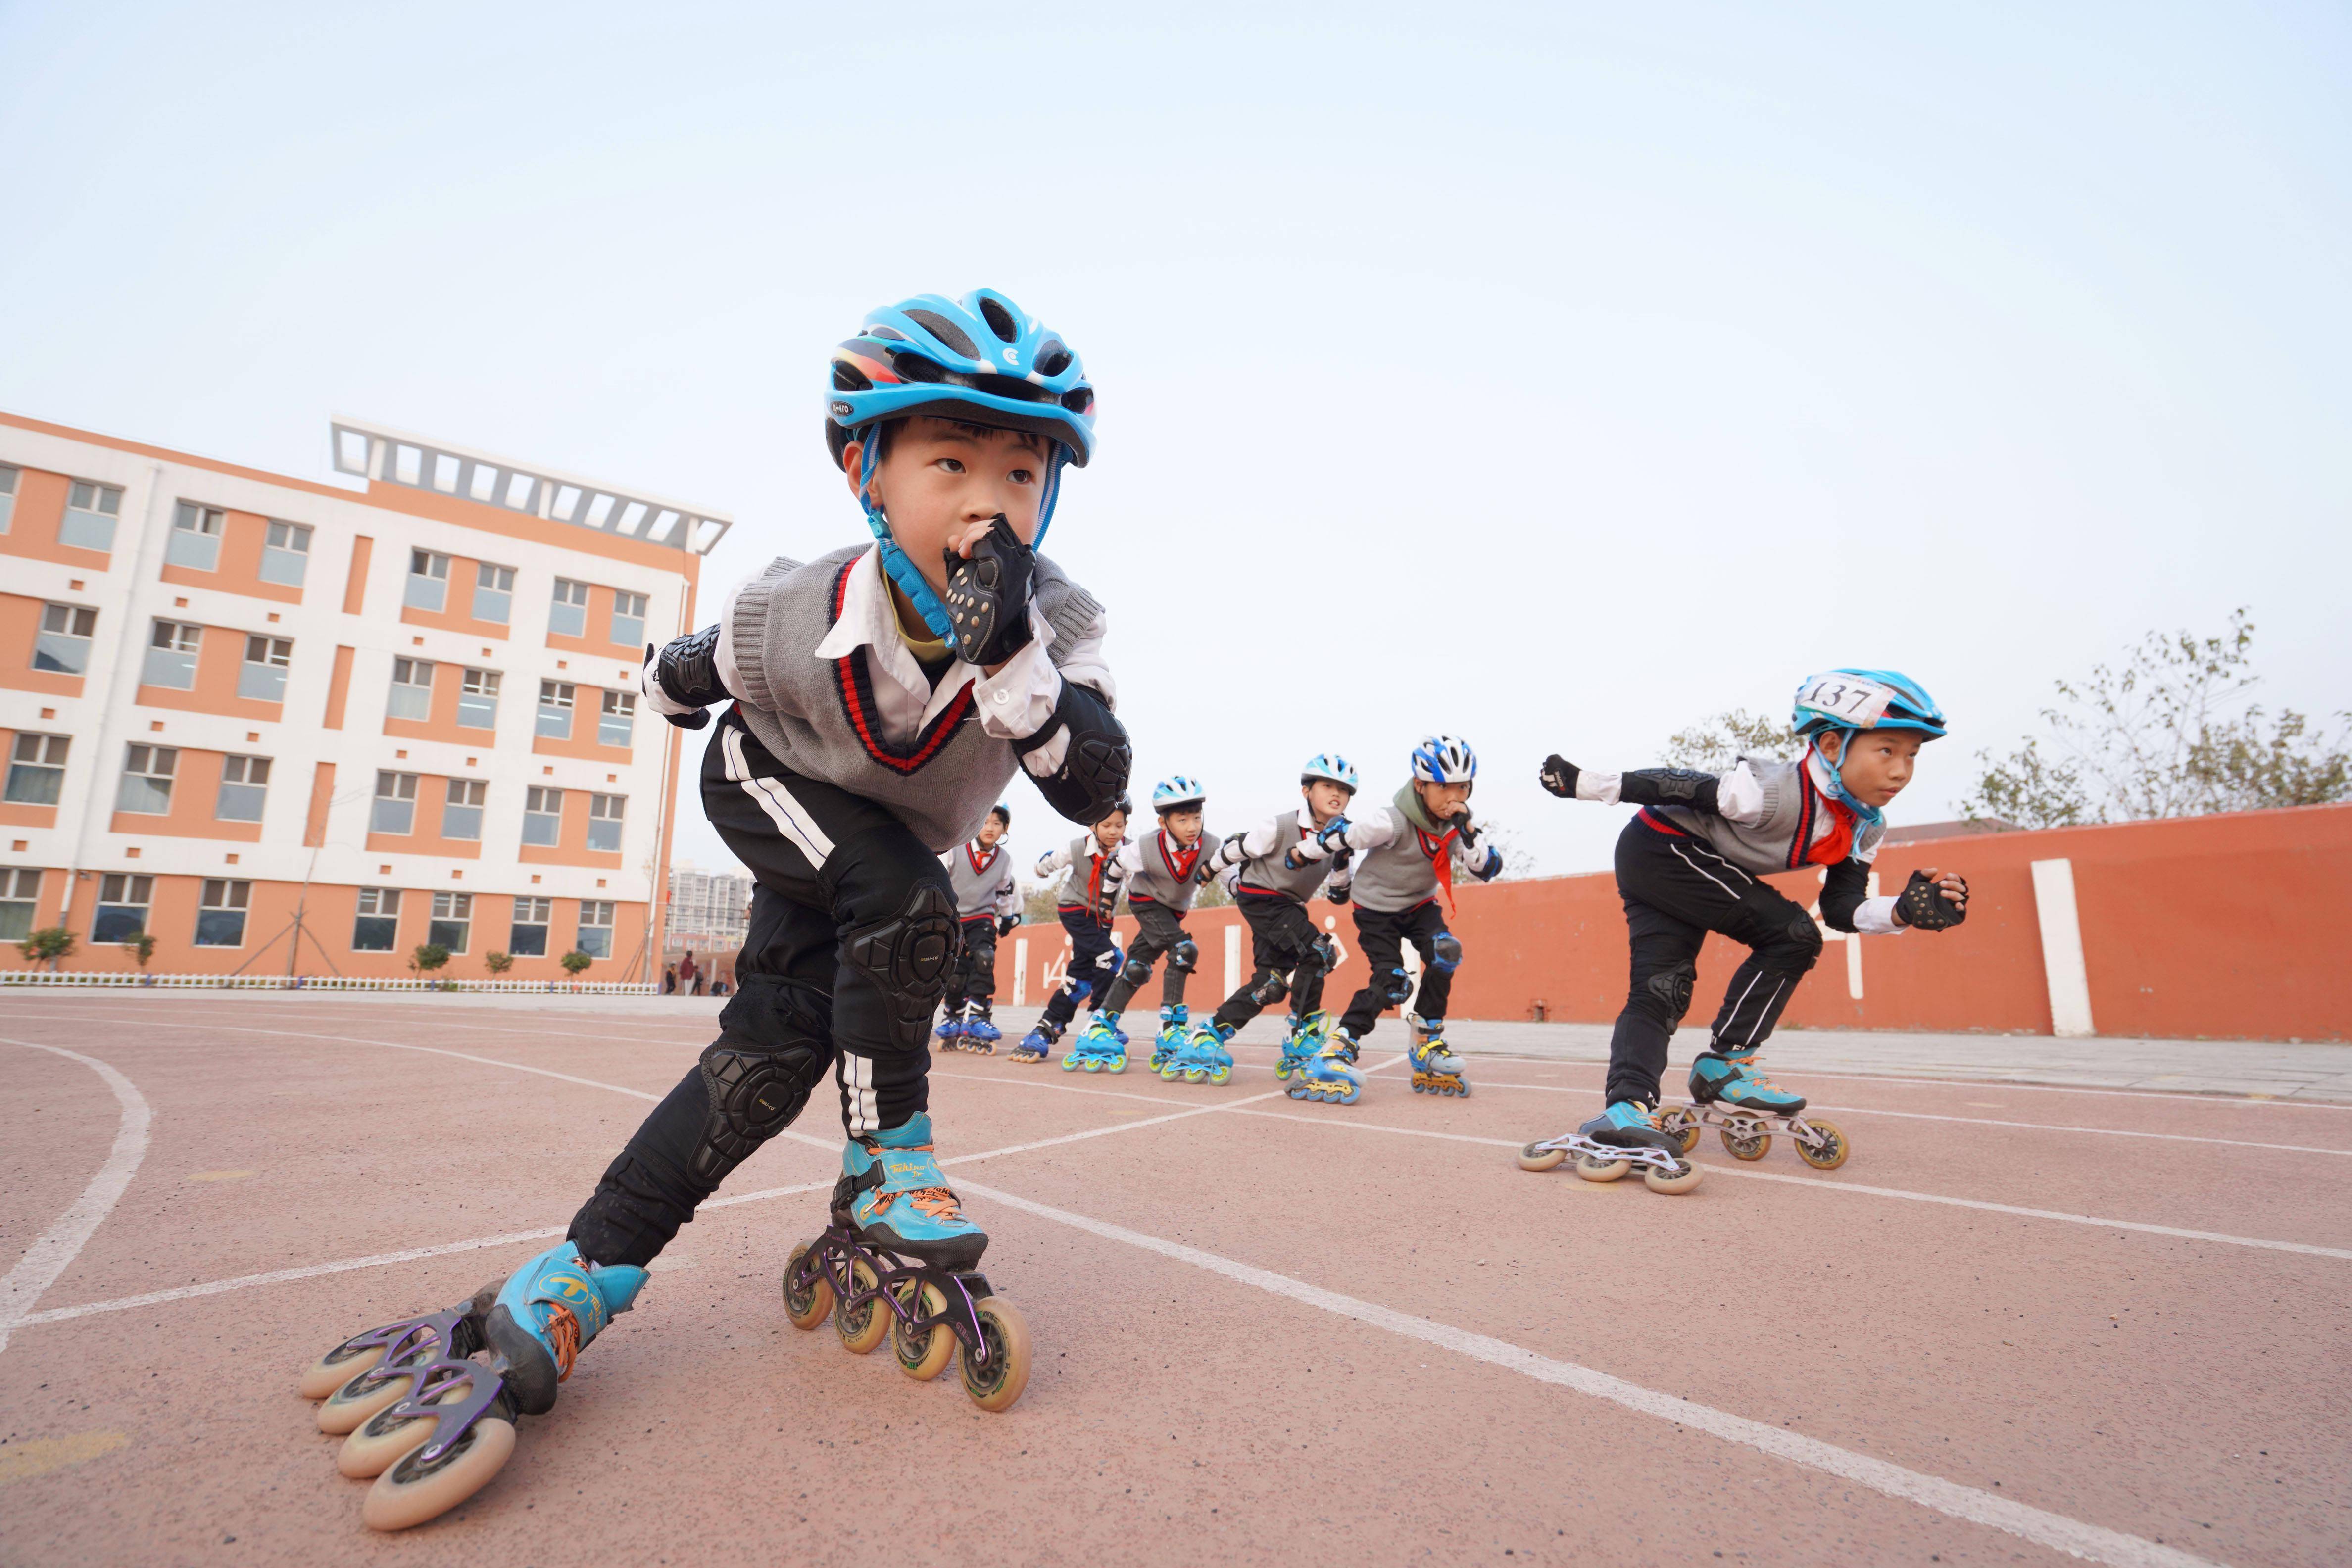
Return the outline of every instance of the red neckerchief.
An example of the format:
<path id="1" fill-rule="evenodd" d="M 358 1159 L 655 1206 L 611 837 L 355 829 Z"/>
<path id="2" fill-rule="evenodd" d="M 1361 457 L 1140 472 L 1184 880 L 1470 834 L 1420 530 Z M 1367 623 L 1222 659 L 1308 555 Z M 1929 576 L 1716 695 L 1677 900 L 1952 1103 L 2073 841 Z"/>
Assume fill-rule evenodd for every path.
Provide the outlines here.
<path id="1" fill-rule="evenodd" d="M 1180 885 L 1190 880 L 1199 856 L 1201 840 L 1196 839 L 1192 845 L 1179 854 L 1171 855 L 1170 851 L 1170 838 L 1163 828 L 1158 835 L 1160 853 L 1170 873 Z"/>
<path id="2" fill-rule="evenodd" d="M 978 854 L 976 842 L 967 844 L 967 856 L 974 876 L 982 875 L 1003 852 L 1001 845 L 989 850 L 984 860 Z"/>
<path id="3" fill-rule="evenodd" d="M 1455 914 L 1450 847 L 1459 829 L 1449 826 L 1443 835 L 1434 836 L 1412 824 L 1420 850 L 1432 860 L 1434 871 L 1449 916 Z"/>
<path id="4" fill-rule="evenodd" d="M 1833 866 L 1843 861 L 1853 849 L 1857 815 L 1850 808 L 1823 793 L 1812 780 L 1810 765 L 1801 765 L 1799 772 L 1806 791 L 1788 862 L 1792 868 L 1809 864 Z M 1812 840 L 1821 808 L 1826 808 L 1830 816 L 1830 826 L 1817 844 Z"/>

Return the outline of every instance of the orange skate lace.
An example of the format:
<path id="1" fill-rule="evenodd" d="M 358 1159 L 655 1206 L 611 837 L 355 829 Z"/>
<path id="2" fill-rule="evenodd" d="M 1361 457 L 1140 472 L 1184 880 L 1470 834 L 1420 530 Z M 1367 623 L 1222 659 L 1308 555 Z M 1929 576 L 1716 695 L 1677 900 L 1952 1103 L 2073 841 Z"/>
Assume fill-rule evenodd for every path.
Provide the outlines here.
<path id="1" fill-rule="evenodd" d="M 567 1380 L 572 1369 L 581 1347 L 581 1334 L 578 1321 L 568 1307 L 559 1303 L 551 1303 L 546 1331 L 552 1346 L 559 1371 L 559 1383 Z"/>
<path id="2" fill-rule="evenodd" d="M 903 1196 L 915 1207 L 931 1218 L 943 1221 L 961 1220 L 960 1202 L 950 1188 L 940 1187 L 909 1190 L 903 1193 L 877 1192 L 873 1211 L 878 1215 L 886 1211 L 897 1198 Z M 906 1152 L 933 1152 L 934 1145 L 923 1145 Z"/>

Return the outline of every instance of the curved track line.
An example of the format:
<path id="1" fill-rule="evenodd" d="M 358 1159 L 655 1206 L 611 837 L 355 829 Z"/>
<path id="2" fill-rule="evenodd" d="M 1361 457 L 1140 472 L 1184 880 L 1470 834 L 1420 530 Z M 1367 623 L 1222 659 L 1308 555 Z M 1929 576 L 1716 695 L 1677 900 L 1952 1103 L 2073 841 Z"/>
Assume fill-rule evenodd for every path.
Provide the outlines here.
<path id="1" fill-rule="evenodd" d="M 1499 1340 L 1322 1289 L 1281 1274 L 982 1186 L 966 1190 L 1012 1208 L 1208 1270 L 1230 1280 L 1659 1418 L 1969 1522 L 1990 1527 L 2041 1546 L 2117 1568 L 2213 1568 L 2209 1560 L 2137 1536 L 2096 1526 L 1651 1389 L 1580 1364 L 1550 1358 Z"/>
<path id="2" fill-rule="evenodd" d="M 128 1079 L 110 1065 L 61 1047 L 5 1038 L 2 1043 L 48 1052 L 79 1063 L 96 1072 L 111 1090 L 122 1111 L 109 1156 L 75 1202 L 32 1245 L 0 1281 L 0 1351 L 5 1351 L 13 1329 L 29 1314 L 39 1298 L 68 1267 L 123 1194 L 145 1154 L 152 1110 Z"/>

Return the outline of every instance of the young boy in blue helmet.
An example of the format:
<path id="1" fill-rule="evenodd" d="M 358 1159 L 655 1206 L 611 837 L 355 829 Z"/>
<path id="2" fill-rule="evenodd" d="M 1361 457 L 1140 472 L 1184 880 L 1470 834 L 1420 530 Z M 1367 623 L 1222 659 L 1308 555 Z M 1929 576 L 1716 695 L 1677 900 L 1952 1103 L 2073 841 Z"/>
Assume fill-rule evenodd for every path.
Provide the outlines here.
<path id="1" fill-rule="evenodd" d="M 1020 923 L 1020 897 L 1011 860 L 1001 841 L 1009 829 L 1010 809 L 1001 802 L 991 810 L 973 840 L 945 856 L 958 910 L 959 943 L 936 1033 L 943 1049 L 964 1049 L 991 1055 L 1002 1035 L 992 1017 L 996 944 Z"/>
<path id="2" fill-rule="evenodd" d="M 1669 1040 L 1691 1002 L 1699 950 L 1710 931 L 1728 936 L 1752 950 L 1735 973 L 1687 1085 L 1694 1101 L 1792 1116 L 1806 1101 L 1757 1071 L 1756 1058 L 1794 991 L 1824 948 L 1820 930 L 1805 909 L 1760 880 L 1764 874 L 1816 866 L 1827 869 L 1819 901 L 1823 922 L 1841 932 L 1877 934 L 1951 928 L 1966 918 L 1966 881 L 1933 868 L 1914 872 L 1901 895 L 1868 898 L 1869 871 L 1885 833 L 1884 809 L 1910 781 L 1922 745 L 1947 733 L 1942 712 L 1919 684 L 1893 670 L 1838 669 L 1806 679 L 1796 696 L 1791 727 L 1807 749 L 1796 761 L 1742 759 L 1722 774 L 1674 768 L 1605 774 L 1549 756 L 1538 775 L 1546 790 L 1566 798 L 1642 806 L 1619 837 L 1615 869 L 1632 940 L 1630 997 L 1613 1029 L 1604 1111 L 1579 1130 L 1596 1143 L 1679 1152 L 1678 1142 L 1654 1121 Z"/>
<path id="3" fill-rule="evenodd" d="M 1192 1037 L 1170 1065 L 1192 1081 L 1203 1075 L 1221 1084 L 1230 1077 L 1233 1058 L 1225 1047 L 1234 1033 L 1264 1009 L 1289 996 L 1293 1007 L 1276 1070 L 1279 1079 L 1297 1079 L 1291 1096 L 1349 1103 L 1360 1095 L 1363 1079 L 1330 1037 L 1331 1019 L 1321 1008 L 1322 985 L 1339 958 L 1335 942 L 1317 927 L 1306 906 L 1330 876 L 1343 879 L 1348 859 L 1342 840 L 1349 826 L 1345 812 L 1358 787 L 1356 770 L 1345 758 L 1327 752 L 1309 760 L 1300 773 L 1302 807 L 1278 814 L 1244 834 L 1224 839 L 1205 864 L 1208 877 L 1235 867 L 1234 898 L 1252 932 L 1253 974 Z"/>
<path id="4" fill-rule="evenodd" d="M 1352 870 L 1339 889 L 1351 897 L 1359 947 L 1372 970 L 1370 980 L 1354 996 L 1332 1038 L 1349 1063 L 1386 1007 L 1412 1002 L 1407 1014 L 1415 1092 L 1467 1095 L 1459 1058 L 1445 1048 L 1442 1031 L 1454 973 L 1462 959 L 1462 944 L 1447 929 L 1455 868 L 1482 882 L 1500 873 L 1503 858 L 1492 845 L 1480 846 L 1468 805 L 1477 769 L 1476 754 L 1466 742 L 1448 734 L 1423 738 L 1411 756 L 1412 778 L 1389 805 L 1352 817 L 1345 832 L 1330 841 L 1356 853 Z M 1422 958 L 1422 975 L 1416 995 L 1401 961 L 1408 942 Z M 1302 861 L 1326 853 L 1322 841 L 1309 839 L 1296 851 Z"/>
<path id="5" fill-rule="evenodd" d="M 830 357 L 825 437 L 874 538 L 803 563 L 780 559 L 726 600 L 716 623 L 647 654 L 643 693 L 671 723 L 699 729 L 726 702 L 703 763 L 700 791 L 711 822 L 756 880 L 737 990 L 719 1016 L 718 1039 L 625 1143 L 559 1243 L 516 1271 L 488 1318 L 488 1335 L 513 1363 L 525 1414 L 548 1408 L 575 1354 L 635 1299 L 652 1260 L 740 1162 L 793 1122 L 828 1068 L 835 1072 L 846 1136 L 832 1211 L 864 1243 L 940 1269 L 971 1269 L 989 1238 L 961 1210 L 935 1161 L 926 1093 L 930 1023 L 957 948 L 956 902 L 941 854 L 972 837 L 1013 776 L 1025 772 L 1058 813 L 1089 824 L 1115 806 L 1128 782 L 1129 743 L 1113 710 L 1102 607 L 1034 548 L 1045 537 L 1065 465 L 1085 466 L 1093 451 L 1094 392 L 1065 342 L 999 293 L 981 289 L 958 300 L 927 294 L 877 310 Z"/>
<path id="6" fill-rule="evenodd" d="M 1160 826 L 1154 834 L 1128 841 L 1116 859 L 1139 931 L 1087 1032 L 1072 1053 L 1123 1054 L 1127 1037 L 1118 1031 L 1118 1019 L 1128 1003 L 1149 979 L 1156 962 L 1166 957 L 1159 1028 L 1150 1066 L 1165 1076 L 1190 1030 L 1185 983 L 1198 964 L 1198 951 L 1181 923 L 1209 870 L 1221 841 L 1203 828 L 1204 791 L 1191 778 L 1177 774 L 1158 783 L 1151 800 Z"/>
<path id="7" fill-rule="evenodd" d="M 1117 863 L 1130 807 L 1124 797 L 1087 832 L 1039 859 L 1034 873 L 1041 878 L 1064 877 L 1056 896 L 1056 915 L 1071 941 L 1071 953 L 1062 984 L 1048 1000 L 1039 1020 L 1013 1053 L 1012 1060 L 1021 1063 L 1045 1062 L 1082 1004 L 1091 999 L 1098 1005 L 1123 957 L 1116 945 L 1112 920 L 1126 874 Z M 1065 1068 L 1091 1064 L 1090 1070 L 1125 1070 L 1123 1033 L 1089 1057 L 1075 1048 L 1065 1058 Z"/>

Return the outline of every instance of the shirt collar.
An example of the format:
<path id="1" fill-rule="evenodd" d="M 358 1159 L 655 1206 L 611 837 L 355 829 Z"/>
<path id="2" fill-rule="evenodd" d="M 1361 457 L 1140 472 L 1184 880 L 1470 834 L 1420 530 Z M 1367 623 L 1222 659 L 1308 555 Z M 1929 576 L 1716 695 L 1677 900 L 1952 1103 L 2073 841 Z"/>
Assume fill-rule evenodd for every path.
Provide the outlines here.
<path id="1" fill-rule="evenodd" d="M 951 664 L 934 687 L 925 677 L 920 666 L 902 638 L 877 544 L 868 548 L 850 568 L 838 618 L 813 652 L 819 660 L 835 660 L 865 648 L 869 671 L 877 677 L 886 676 L 909 693 L 929 698 L 921 721 L 926 724 L 950 702 L 958 691 L 980 674 L 978 668 L 960 658 Z"/>

